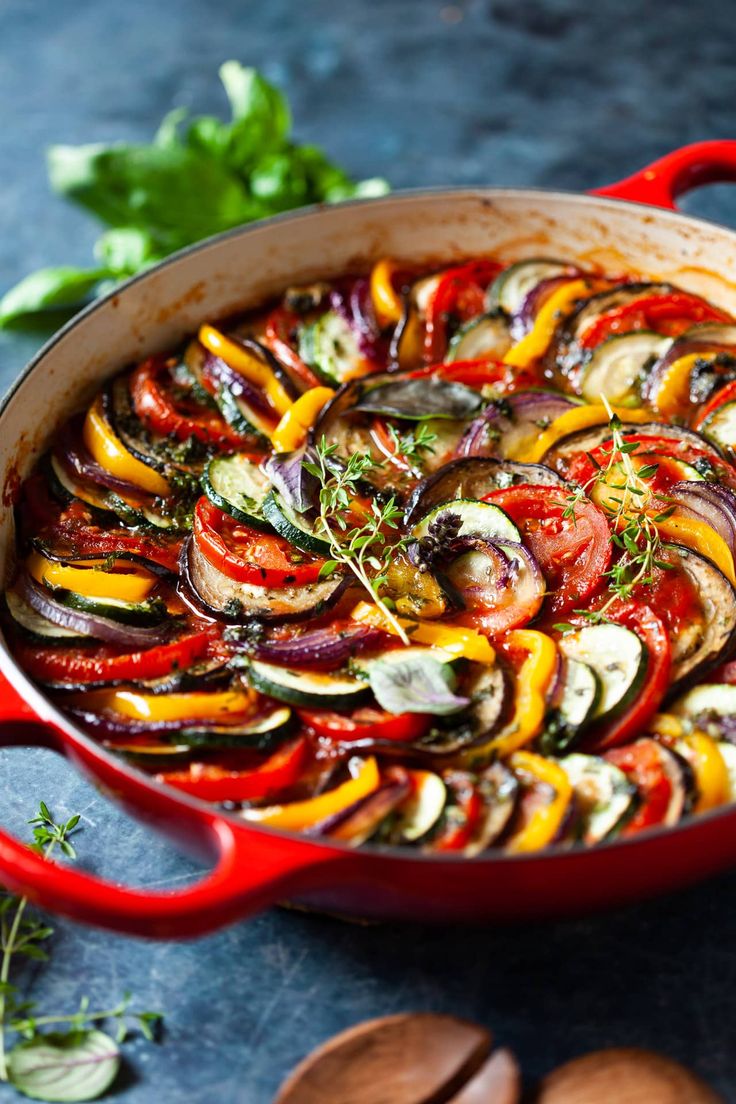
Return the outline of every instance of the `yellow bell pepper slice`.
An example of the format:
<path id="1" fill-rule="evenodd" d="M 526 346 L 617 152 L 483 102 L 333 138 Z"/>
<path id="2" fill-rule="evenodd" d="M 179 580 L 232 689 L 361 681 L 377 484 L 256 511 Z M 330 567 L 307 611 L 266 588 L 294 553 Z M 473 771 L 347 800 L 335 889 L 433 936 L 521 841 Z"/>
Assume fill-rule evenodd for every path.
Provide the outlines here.
<path id="1" fill-rule="evenodd" d="M 372 304 L 379 323 L 382 327 L 399 322 L 402 318 L 404 309 L 402 299 L 394 288 L 392 280 L 397 267 L 392 260 L 385 258 L 373 265 L 370 276 L 370 291 Z"/>
<path id="2" fill-rule="evenodd" d="M 577 300 L 589 293 L 591 289 L 587 281 L 580 279 L 564 285 L 552 294 L 543 305 L 537 315 L 532 329 L 503 356 L 504 363 L 516 367 L 523 368 L 528 366 L 546 352 L 552 337 L 561 317 L 571 312 Z"/>
<path id="3" fill-rule="evenodd" d="M 69 565 L 49 560 L 39 552 L 33 551 L 26 560 L 27 570 L 36 581 L 54 587 L 61 587 L 89 597 L 115 599 L 133 603 L 144 602 L 156 582 L 155 576 L 144 568 L 134 564 L 126 565 L 126 572 L 106 571 L 98 569 L 104 561 L 83 561 L 85 566 Z"/>
<path id="4" fill-rule="evenodd" d="M 722 537 L 705 522 L 687 517 L 672 517 L 656 523 L 660 534 L 663 538 L 689 547 L 712 561 L 717 566 L 733 585 L 736 585 L 736 574 L 733 557 L 728 546 Z"/>
<path id="5" fill-rule="evenodd" d="M 314 424 L 321 410 L 334 396 L 334 390 L 322 385 L 308 390 L 292 403 L 282 416 L 272 436 L 272 444 L 275 452 L 289 452 L 298 448 L 304 443 L 308 431 Z"/>
<path id="6" fill-rule="evenodd" d="M 112 474 L 135 484 L 151 494 L 162 496 L 170 494 L 170 485 L 161 475 L 132 455 L 111 429 L 102 412 L 102 399 L 99 395 L 88 409 L 83 428 L 83 441 L 92 457 Z"/>
<path id="7" fill-rule="evenodd" d="M 556 836 L 572 797 L 572 785 L 565 772 L 557 763 L 542 756 L 525 751 L 517 751 L 511 757 L 509 766 L 551 788 L 554 794 L 550 802 L 541 806 L 533 812 L 526 825 L 511 837 L 505 849 L 511 853 L 520 853 L 537 851 L 548 845 Z"/>
<path id="8" fill-rule="evenodd" d="M 667 415 L 677 414 L 689 400 L 689 384 L 692 368 L 695 362 L 702 357 L 699 353 L 685 355 L 673 362 L 666 370 L 663 375 L 658 388 L 652 399 L 653 405 L 659 413 Z"/>
<path id="9" fill-rule="evenodd" d="M 398 618 L 399 625 L 403 628 L 413 643 L 419 643 L 440 648 L 449 653 L 472 661 L 490 664 L 495 661 L 495 652 L 487 638 L 477 630 L 456 626 L 446 623 L 421 622 L 406 618 Z M 351 612 L 351 617 L 361 623 L 373 625 L 386 631 L 395 633 L 395 629 L 383 616 L 376 605 L 366 602 L 359 602 Z"/>
<path id="10" fill-rule="evenodd" d="M 525 650 L 529 653 L 517 676 L 513 716 L 503 730 L 482 749 L 474 749 L 475 753 L 486 751 L 494 753 L 501 757 L 508 756 L 535 738 L 541 730 L 546 712 L 546 693 L 557 668 L 558 650 L 552 638 L 536 630 L 520 629 L 508 632 L 506 638 L 511 647 Z"/>
<path id="11" fill-rule="evenodd" d="M 656 714 L 649 725 L 649 729 L 670 744 L 687 760 L 694 772 L 698 797 L 694 807 L 696 814 L 719 806 L 730 800 L 730 780 L 727 765 L 716 741 L 699 729 L 687 731 L 680 718 L 669 714 Z"/>
<path id="12" fill-rule="evenodd" d="M 533 446 L 516 458 L 525 462 L 537 463 L 551 447 L 561 438 L 577 431 L 608 423 L 610 419 L 610 414 L 603 405 L 594 404 L 577 406 L 567 411 L 552 422 L 550 426 L 541 434 Z M 619 407 L 611 407 L 612 411 L 620 417 L 622 421 L 644 423 L 652 420 L 651 412 L 638 409 L 631 409 Z"/>
<path id="13" fill-rule="evenodd" d="M 188 720 L 216 720 L 220 715 L 224 716 L 250 712 L 256 700 L 256 693 L 250 690 L 231 690 L 211 692 L 184 692 L 153 695 L 130 690 L 103 690 L 90 692 L 70 698 L 70 704 L 98 710 L 108 710 L 135 720 L 154 722 Z"/>
<path id="14" fill-rule="evenodd" d="M 298 831 L 316 824 L 330 816 L 349 808 L 352 804 L 375 791 L 380 784 L 380 774 L 375 758 L 371 757 L 362 761 L 356 775 L 334 789 L 307 800 L 257 809 L 245 809 L 241 815 L 249 821 L 287 830 Z"/>
<path id="15" fill-rule="evenodd" d="M 210 325 L 205 324 L 200 327 L 198 335 L 200 343 L 209 351 L 220 358 L 252 384 L 263 389 L 272 405 L 281 418 L 291 406 L 292 400 L 274 373 L 268 366 L 245 348 Z"/>

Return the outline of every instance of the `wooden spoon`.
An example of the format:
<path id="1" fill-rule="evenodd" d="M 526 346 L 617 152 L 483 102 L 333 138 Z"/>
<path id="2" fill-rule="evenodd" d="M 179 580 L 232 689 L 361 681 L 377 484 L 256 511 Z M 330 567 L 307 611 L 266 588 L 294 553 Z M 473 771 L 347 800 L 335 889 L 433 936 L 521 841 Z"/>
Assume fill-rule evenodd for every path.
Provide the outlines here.
<path id="1" fill-rule="evenodd" d="M 678 1063 L 654 1052 L 633 1048 L 615 1048 L 594 1052 L 569 1062 L 555 1070 L 544 1079 L 534 1099 L 534 1104 L 725 1104 L 724 1100 L 703 1082 Z"/>
<path id="2" fill-rule="evenodd" d="M 458 1094 L 452 1098 L 449 1104 L 518 1104 L 521 1092 L 521 1074 L 516 1060 L 511 1052 L 505 1049 L 499 1049 L 494 1052 L 492 1056 Z"/>
<path id="3" fill-rule="evenodd" d="M 492 1091 L 493 1079 L 503 1076 L 502 1060 L 489 1072 L 485 1064 L 492 1050 L 492 1035 L 481 1026 L 446 1015 L 417 1013 L 395 1015 L 361 1023 L 334 1037 L 311 1053 L 292 1073 L 280 1089 L 273 1104 L 448 1104 L 475 1104 L 475 1100 L 483 1100 L 483 1104 L 496 1104 L 494 1096 L 472 1097 L 455 1096 L 481 1068 L 490 1077 L 488 1093 Z M 506 1104 L 506 1098 L 499 1097 L 499 1104 Z M 508 1097 L 508 1104 L 515 1104 L 514 1097 Z"/>

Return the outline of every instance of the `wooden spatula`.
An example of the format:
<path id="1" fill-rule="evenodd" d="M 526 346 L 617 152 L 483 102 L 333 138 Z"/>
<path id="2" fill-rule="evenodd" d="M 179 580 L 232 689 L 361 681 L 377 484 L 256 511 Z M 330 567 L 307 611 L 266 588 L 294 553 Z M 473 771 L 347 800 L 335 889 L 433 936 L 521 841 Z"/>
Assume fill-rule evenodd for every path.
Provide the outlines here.
<path id="1" fill-rule="evenodd" d="M 680 1064 L 654 1052 L 632 1048 L 620 1048 L 594 1052 L 560 1066 L 543 1080 L 533 1104 L 724 1104 L 722 1098 Z"/>
<path id="2" fill-rule="evenodd" d="M 487 1064 L 492 1048 L 492 1036 L 484 1027 L 449 1016 L 432 1014 L 401 1014 L 362 1023 L 336 1036 L 313 1052 L 293 1072 L 282 1087 L 273 1104 L 446 1104 L 451 1101 L 455 1104 L 517 1104 L 519 1078 L 513 1058 L 506 1052 L 501 1052 Z M 466 1095 L 477 1074 L 480 1095 Z M 518 1089 L 510 1094 L 502 1086 L 510 1080 Z"/>

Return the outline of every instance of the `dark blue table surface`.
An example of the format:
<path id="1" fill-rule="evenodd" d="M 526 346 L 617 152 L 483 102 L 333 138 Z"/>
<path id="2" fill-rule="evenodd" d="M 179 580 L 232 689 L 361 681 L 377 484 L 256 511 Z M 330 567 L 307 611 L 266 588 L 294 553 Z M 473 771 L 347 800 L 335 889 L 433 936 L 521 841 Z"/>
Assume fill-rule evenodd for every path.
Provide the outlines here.
<path id="1" fill-rule="evenodd" d="M 215 70 L 229 56 L 260 66 L 292 99 L 298 137 L 322 144 L 356 175 L 384 174 L 397 186 L 451 183 L 534 185 L 581 189 L 617 179 L 678 144 L 703 138 L 734 136 L 736 91 L 731 4 L 648 0 L 473 0 L 269 1 L 206 0 L 3 0 L 0 4 L 0 165 L 0 292 L 32 268 L 49 263 L 88 263 L 95 229 L 85 217 L 48 195 L 42 153 L 49 143 L 148 138 L 163 113 L 176 104 L 213 112 L 224 109 Z M 736 1060 L 732 1041 L 736 961 L 733 939 L 736 876 L 727 876 L 682 894 L 598 918 L 506 930 L 347 925 L 333 919 L 276 910 L 198 942 L 157 944 L 117 937 L 58 922 L 52 964 L 24 974 L 33 996 L 48 1009 L 72 1008 L 84 992 L 103 1006 L 131 988 L 139 1005 L 166 1011 L 164 1045 L 133 1044 L 117 1096 L 128 1103 L 266 1104 L 289 1067 L 327 1036 L 363 1018 L 409 1009 L 447 1011 L 481 1020 L 516 1051 L 531 1077 L 586 1049 L 615 1044 L 653 1046 L 693 1065 L 731 1100 L 736 1100 Z M 194 878 L 196 867 L 117 812 L 49 752 L 18 750 L 0 752 L 0 822 L 20 832 L 41 797 L 60 814 L 81 811 L 84 827 L 78 846 L 84 866 L 98 873 L 145 886 L 176 887 Z M 0 383 L 6 388 L 37 346 L 33 339 L 0 334 Z M 736 196 L 723 187 L 703 191 L 685 202 L 689 209 L 736 225 Z"/>

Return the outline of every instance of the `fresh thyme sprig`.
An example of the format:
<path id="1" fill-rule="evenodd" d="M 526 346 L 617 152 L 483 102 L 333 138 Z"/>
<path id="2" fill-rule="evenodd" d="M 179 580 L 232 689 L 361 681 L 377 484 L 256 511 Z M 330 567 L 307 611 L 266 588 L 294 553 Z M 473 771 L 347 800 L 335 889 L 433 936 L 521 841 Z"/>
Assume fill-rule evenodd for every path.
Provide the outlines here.
<path id="1" fill-rule="evenodd" d="M 337 455 L 337 445 L 329 445 L 324 435 L 316 447 L 315 461 L 306 463 L 305 468 L 319 480 L 319 515 L 315 524 L 315 532 L 325 537 L 329 543 L 332 557 L 322 566 L 321 577 L 330 576 L 341 564 L 349 569 L 368 592 L 395 633 L 408 645 L 410 640 L 384 598 L 380 596 L 380 588 L 385 584 L 389 563 L 407 543 L 404 538 L 391 543 L 387 540 L 386 530 L 397 530 L 402 513 L 392 496 L 383 505 L 373 500 L 362 524 L 350 526 L 349 516 L 359 492 L 358 483 L 375 465 L 370 455 L 355 453 L 345 463 Z"/>
<path id="2" fill-rule="evenodd" d="M 158 1012 L 130 1012 L 130 993 L 112 1008 L 91 1012 L 89 998 L 83 997 L 75 1013 L 37 1016 L 33 1013 L 34 1003 L 20 999 L 19 987 L 10 982 L 11 970 L 16 955 L 21 955 L 38 960 L 47 960 L 49 956 L 41 945 L 54 933 L 42 918 L 29 910 L 29 899 L 0 890 L 0 946 L 2 953 L 0 960 L 0 1081 L 12 1084 L 22 1092 L 28 1088 L 24 1081 L 16 1079 L 12 1065 L 14 1056 L 19 1049 L 48 1041 L 53 1049 L 60 1039 L 58 1032 L 47 1033 L 44 1029 L 65 1026 L 68 1032 L 60 1037 L 66 1049 L 65 1060 L 59 1066 L 74 1065 L 70 1049 L 77 1046 L 83 1047 L 97 1023 L 113 1020 L 118 1022 L 117 1041 L 121 1042 L 127 1037 L 130 1021 L 134 1022 L 146 1038 L 153 1039 L 155 1026 L 162 1017 Z M 77 856 L 71 837 L 79 831 L 80 816 L 76 814 L 64 821 L 56 822 L 46 803 L 40 802 L 38 815 L 28 822 L 34 827 L 31 848 L 48 860 L 58 848 L 70 860 Z M 8 1050 L 7 1035 L 10 1030 L 19 1034 L 25 1041 Z M 110 1045 L 113 1055 L 104 1056 L 99 1060 L 116 1059 L 110 1072 L 113 1077 L 117 1069 L 117 1053 L 111 1040 Z M 78 1099 L 72 1095 L 66 1095 L 64 1099 Z"/>
<path id="3" fill-rule="evenodd" d="M 605 490 L 598 503 L 607 515 L 612 528 L 611 541 L 622 553 L 606 574 L 610 597 L 599 611 L 574 611 L 594 622 L 603 621 L 616 600 L 627 601 L 638 585 L 653 585 L 655 568 L 669 570 L 673 566 L 660 558 L 661 538 L 658 525 L 672 515 L 673 507 L 657 512 L 652 511 L 655 495 L 646 481 L 656 474 L 658 465 L 654 463 L 635 468 L 632 457 L 639 450 L 640 442 L 628 442 L 624 439 L 621 420 L 612 410 L 604 395 L 600 399 L 608 412 L 612 443 L 606 453 L 606 463 L 602 466 L 590 452 L 588 456 L 596 469 L 593 476 L 568 496 L 562 516 L 575 522 L 577 505 L 597 486 Z"/>
<path id="4" fill-rule="evenodd" d="M 406 460 L 411 467 L 415 469 L 420 466 L 426 454 L 433 454 L 435 450 L 434 446 L 439 436 L 431 430 L 426 422 L 421 422 L 416 429 L 401 435 L 393 424 L 389 424 L 388 431 L 396 454 Z"/>

